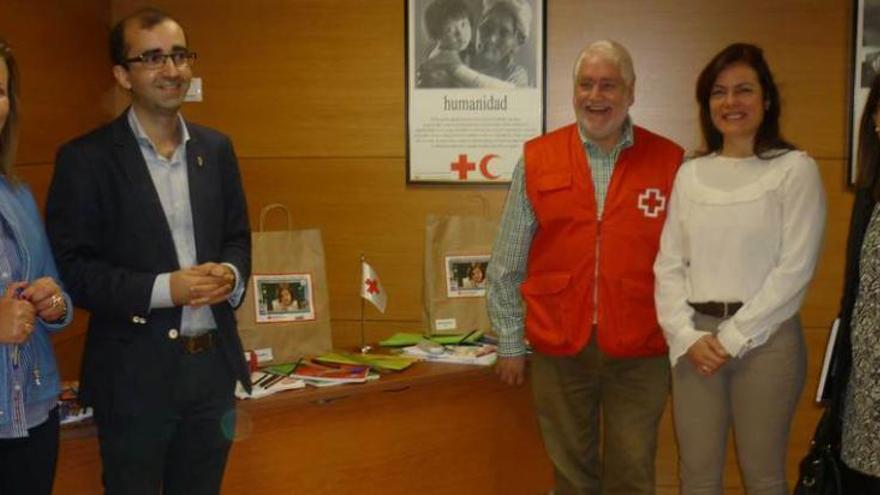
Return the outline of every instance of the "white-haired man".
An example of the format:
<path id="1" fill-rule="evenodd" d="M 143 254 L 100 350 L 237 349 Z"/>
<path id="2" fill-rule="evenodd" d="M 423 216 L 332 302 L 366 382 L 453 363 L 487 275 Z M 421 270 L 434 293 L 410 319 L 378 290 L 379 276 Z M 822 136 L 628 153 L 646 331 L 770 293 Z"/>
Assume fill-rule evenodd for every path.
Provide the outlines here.
<path id="1" fill-rule="evenodd" d="M 669 370 L 664 337 L 656 319 L 653 297 L 654 280 L 652 267 L 666 214 L 667 199 L 684 152 L 677 144 L 632 124 L 627 111 L 633 103 L 635 76 L 631 58 L 624 46 L 602 39 L 583 49 L 575 63 L 573 101 L 577 122 L 525 143 L 523 160 L 516 167 L 500 229 L 488 270 L 488 307 L 493 326 L 500 336 L 499 359 L 496 371 L 506 384 L 521 385 L 525 377 L 525 336 L 535 351 L 531 359 L 530 377 L 544 443 L 555 469 L 556 494 L 653 494 L 657 426 L 666 404 L 669 386 Z M 602 436 L 602 463 L 597 450 Z"/>

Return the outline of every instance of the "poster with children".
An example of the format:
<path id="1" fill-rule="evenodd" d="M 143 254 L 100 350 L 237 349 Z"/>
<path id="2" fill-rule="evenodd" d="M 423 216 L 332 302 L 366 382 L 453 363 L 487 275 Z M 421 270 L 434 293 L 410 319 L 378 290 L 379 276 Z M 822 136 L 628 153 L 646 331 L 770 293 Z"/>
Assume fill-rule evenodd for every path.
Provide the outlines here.
<path id="1" fill-rule="evenodd" d="M 509 183 L 525 141 L 541 134 L 544 128 L 544 50 L 544 0 L 407 0 L 407 181 L 413 183 Z"/>

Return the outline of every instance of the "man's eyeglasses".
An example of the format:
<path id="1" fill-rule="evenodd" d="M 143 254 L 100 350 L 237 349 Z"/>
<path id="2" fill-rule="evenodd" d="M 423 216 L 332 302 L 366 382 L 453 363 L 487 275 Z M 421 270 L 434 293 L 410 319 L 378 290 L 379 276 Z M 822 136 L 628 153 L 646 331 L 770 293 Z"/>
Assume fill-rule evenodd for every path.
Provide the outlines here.
<path id="1" fill-rule="evenodd" d="M 195 52 L 182 50 L 169 53 L 162 53 L 158 51 L 154 51 L 146 52 L 138 56 L 124 60 L 127 63 L 141 63 L 146 69 L 159 69 L 165 66 L 166 59 L 170 59 L 177 68 L 181 68 L 191 66 L 195 60 L 197 56 Z"/>

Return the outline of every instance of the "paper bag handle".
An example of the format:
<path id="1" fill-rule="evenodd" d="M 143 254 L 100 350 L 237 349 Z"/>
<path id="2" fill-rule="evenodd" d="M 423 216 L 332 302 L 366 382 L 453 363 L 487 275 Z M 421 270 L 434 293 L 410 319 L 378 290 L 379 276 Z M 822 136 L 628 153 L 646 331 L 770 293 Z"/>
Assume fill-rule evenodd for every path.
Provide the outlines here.
<path id="1" fill-rule="evenodd" d="M 262 233 L 265 229 L 265 224 L 266 218 L 271 211 L 277 209 L 283 211 L 286 215 L 286 230 L 290 230 L 292 225 L 292 221 L 290 212 L 286 206 L 280 203 L 273 203 L 267 205 L 262 208 L 260 213 L 259 230 Z"/>

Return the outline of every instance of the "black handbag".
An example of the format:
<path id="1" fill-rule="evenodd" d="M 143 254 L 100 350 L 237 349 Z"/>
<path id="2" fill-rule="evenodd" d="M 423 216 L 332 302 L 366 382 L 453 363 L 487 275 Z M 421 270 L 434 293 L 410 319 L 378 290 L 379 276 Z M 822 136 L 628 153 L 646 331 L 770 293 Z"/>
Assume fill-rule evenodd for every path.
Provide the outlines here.
<path id="1" fill-rule="evenodd" d="M 844 474 L 847 468 L 840 458 L 840 444 L 841 434 L 836 407 L 827 407 L 823 413 L 818 423 L 808 452 L 799 465 L 799 476 L 794 491 L 794 495 L 844 495 Z"/>
<path id="2" fill-rule="evenodd" d="M 842 415 L 842 405 L 851 366 L 851 344 L 849 336 L 849 319 L 844 319 L 841 323 L 832 348 L 826 351 L 831 353 L 826 387 L 822 394 L 825 404 L 825 408 L 816 428 L 807 453 L 799 464 L 799 474 L 793 495 L 853 495 L 846 491 L 850 470 L 841 459 Z"/>

